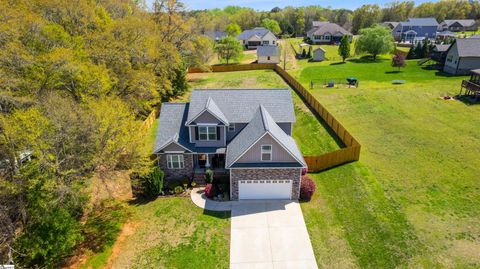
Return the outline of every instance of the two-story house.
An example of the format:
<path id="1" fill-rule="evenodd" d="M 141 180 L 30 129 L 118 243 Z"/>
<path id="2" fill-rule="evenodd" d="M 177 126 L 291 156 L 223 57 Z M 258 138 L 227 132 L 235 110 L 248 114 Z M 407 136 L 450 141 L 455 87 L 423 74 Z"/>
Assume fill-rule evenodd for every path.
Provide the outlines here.
<path id="1" fill-rule="evenodd" d="M 306 164 L 295 141 L 291 136 L 292 126 L 295 121 L 294 109 L 290 89 L 197 89 L 193 91 L 189 103 L 162 103 L 154 152 L 158 157 L 158 164 L 164 171 L 167 179 L 177 179 L 186 178 L 197 180 L 202 178 L 206 169 L 213 169 L 216 173 L 225 174 L 229 177 L 231 199 L 298 199 L 301 173 Z"/>
<path id="2" fill-rule="evenodd" d="M 401 22 L 391 31 L 393 35 L 395 40 L 410 43 L 414 43 L 417 41 L 421 41 L 425 39 L 435 39 L 436 35 L 439 25 L 435 18 L 409 18 L 407 21 Z"/>
<path id="3" fill-rule="evenodd" d="M 236 37 L 241 43 L 244 46 L 248 49 L 254 49 L 260 46 L 266 46 L 277 45 L 277 37 L 269 30 L 263 27 L 256 27 L 252 29 L 245 30 Z"/>

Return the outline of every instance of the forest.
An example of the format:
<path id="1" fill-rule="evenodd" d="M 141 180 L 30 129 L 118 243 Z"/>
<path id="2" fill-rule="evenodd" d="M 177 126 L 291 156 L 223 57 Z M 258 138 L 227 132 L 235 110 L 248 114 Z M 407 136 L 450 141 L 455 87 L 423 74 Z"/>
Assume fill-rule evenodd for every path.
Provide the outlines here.
<path id="1" fill-rule="evenodd" d="M 116 171 L 133 171 L 139 175 L 151 172 L 150 148 L 145 139 L 146 133 L 141 127 L 142 122 L 160 103 L 182 95 L 188 88 L 186 77 L 188 67 L 205 65 L 214 54 L 213 41 L 203 35 L 209 31 L 226 30 L 228 25 L 237 24 L 241 30 L 265 24 L 278 24 L 277 35 L 302 36 L 314 20 L 328 20 L 339 24 L 356 33 L 362 29 L 383 21 L 400 21 L 410 17 L 435 17 L 439 20 L 454 18 L 480 19 L 480 5 L 478 1 L 443 1 L 415 6 L 414 2 L 394 2 L 382 7 L 375 5 L 365 5 L 355 10 L 325 8 L 318 6 L 274 8 L 270 11 L 259 11 L 249 8 L 230 6 L 223 9 L 203 10 L 186 10 L 183 4 L 175 0 L 156 0 L 151 8 L 142 1 L 124 0 L 0 0 L 0 263 L 14 263 L 20 267 L 33 268 L 51 268 L 60 266 L 79 249 L 101 240 L 101 227 L 89 225 L 100 208 L 92 208 L 88 191 L 88 179 L 94 175 Z"/>

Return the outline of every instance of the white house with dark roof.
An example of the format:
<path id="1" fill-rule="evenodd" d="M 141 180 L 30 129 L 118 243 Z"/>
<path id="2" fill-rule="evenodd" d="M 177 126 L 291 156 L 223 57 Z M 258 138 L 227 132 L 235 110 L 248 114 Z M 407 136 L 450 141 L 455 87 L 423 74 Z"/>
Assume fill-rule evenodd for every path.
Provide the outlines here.
<path id="1" fill-rule="evenodd" d="M 277 64 L 280 62 L 280 58 L 281 50 L 279 46 L 271 45 L 269 46 L 261 46 L 257 48 L 257 62 L 260 63 L 273 63 Z"/>
<path id="2" fill-rule="evenodd" d="M 342 27 L 334 23 L 327 22 L 313 21 L 312 23 L 312 27 L 307 33 L 307 37 L 315 44 L 330 44 L 339 43 L 344 35 L 348 35 L 352 41 L 353 35 Z"/>
<path id="3" fill-rule="evenodd" d="M 230 196 L 232 200 L 253 199 L 298 199 L 301 173 L 306 164 L 292 134 L 292 128 L 295 118 L 292 96 L 289 89 L 204 89 L 193 91 L 189 103 L 163 103 L 161 109 L 154 152 L 158 157 L 158 164 L 165 173 L 167 179 L 190 179 L 202 185 L 206 168 L 214 170 L 215 176 L 227 177 L 230 185 Z"/>
<path id="4" fill-rule="evenodd" d="M 254 49 L 260 46 L 277 45 L 277 37 L 269 30 L 263 27 L 257 27 L 249 30 L 245 30 L 240 34 L 236 37 L 241 43 L 243 45 L 248 49 Z"/>
<path id="5" fill-rule="evenodd" d="M 445 60 L 444 71 L 451 74 L 469 74 L 472 70 L 476 69 L 480 69 L 480 38 L 457 38 L 447 51 Z"/>

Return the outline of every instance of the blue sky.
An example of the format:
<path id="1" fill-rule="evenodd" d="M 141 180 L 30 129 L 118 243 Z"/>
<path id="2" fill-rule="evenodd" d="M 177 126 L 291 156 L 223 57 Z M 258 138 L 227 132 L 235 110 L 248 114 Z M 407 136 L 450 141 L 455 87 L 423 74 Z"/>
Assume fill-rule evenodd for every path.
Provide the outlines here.
<path id="1" fill-rule="evenodd" d="M 229 5 L 233 5 L 251 7 L 258 10 L 269 10 L 276 6 L 282 7 L 289 6 L 296 6 L 319 5 L 325 7 L 354 9 L 365 4 L 377 4 L 381 5 L 394 1 L 392 0 L 372 0 L 368 1 L 352 0 L 298 0 L 279 0 L 275 1 L 271 0 L 180 0 L 187 5 L 188 9 L 203 9 L 222 8 Z M 416 5 L 424 2 L 428 2 L 428 0 L 416 0 Z M 146 0 L 148 4 L 151 3 L 155 0 Z"/>

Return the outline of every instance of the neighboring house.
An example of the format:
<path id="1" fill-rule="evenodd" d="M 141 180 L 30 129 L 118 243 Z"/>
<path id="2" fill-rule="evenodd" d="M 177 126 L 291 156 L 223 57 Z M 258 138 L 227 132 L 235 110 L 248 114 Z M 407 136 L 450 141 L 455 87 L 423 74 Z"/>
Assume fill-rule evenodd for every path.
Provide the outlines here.
<path id="1" fill-rule="evenodd" d="M 348 35 L 352 41 L 353 35 L 349 32 L 340 26 L 334 23 L 326 22 L 322 22 L 314 21 L 312 23 L 312 27 L 307 33 L 307 37 L 315 44 L 331 44 L 340 43 L 341 39 L 344 35 Z"/>
<path id="2" fill-rule="evenodd" d="M 447 52 L 451 45 L 449 44 L 444 45 L 442 44 L 436 44 L 432 50 L 431 57 L 431 59 L 441 64 L 444 64 L 445 62 Z"/>
<path id="3" fill-rule="evenodd" d="M 320 47 L 316 48 L 313 52 L 313 61 L 324 61 L 325 59 L 325 55 L 326 51 L 323 48 Z"/>
<path id="4" fill-rule="evenodd" d="M 435 39 L 436 35 L 439 25 L 435 18 L 409 18 L 408 21 L 401 22 L 393 29 L 392 34 L 395 40 L 410 43 L 414 43 L 418 40 Z"/>
<path id="5" fill-rule="evenodd" d="M 256 28 L 244 31 L 236 37 L 241 43 L 243 45 L 248 49 L 254 49 L 260 46 L 277 45 L 277 39 L 275 35 L 269 30 L 263 27 L 256 27 Z"/>
<path id="6" fill-rule="evenodd" d="M 464 20 L 446 20 L 440 24 L 440 27 L 442 31 L 460 32 L 469 31 L 476 31 L 478 30 L 478 26 L 474 19 L 466 19 Z"/>
<path id="7" fill-rule="evenodd" d="M 398 22 L 384 22 L 380 25 L 387 27 L 391 30 L 392 30 L 400 23 Z"/>
<path id="8" fill-rule="evenodd" d="M 455 74 L 469 74 L 471 70 L 478 69 L 480 68 L 480 38 L 457 38 L 454 42 L 450 47 L 446 53 L 446 58 L 444 67 L 444 71 L 448 73 Z"/>
<path id="9" fill-rule="evenodd" d="M 295 115 L 292 97 L 289 89 L 233 89 L 223 90 L 206 89 L 202 90 L 193 90 L 189 103 L 162 103 L 154 152 L 158 157 L 158 164 L 164 171 L 167 179 L 191 179 L 202 185 L 206 168 L 214 170 L 215 176 L 226 175 L 230 183 L 230 195 L 232 200 L 247 199 L 298 199 L 301 173 L 306 164 L 295 141 L 291 136 Z"/>
<path id="10" fill-rule="evenodd" d="M 261 46 L 257 48 L 257 62 L 260 63 L 274 63 L 276 64 L 280 62 L 280 58 L 281 50 L 279 46 L 271 45 L 269 46 Z"/>
<path id="11" fill-rule="evenodd" d="M 225 32 L 221 31 L 209 31 L 205 33 L 205 36 L 209 37 L 216 42 L 225 37 L 227 37 L 227 34 Z"/>

